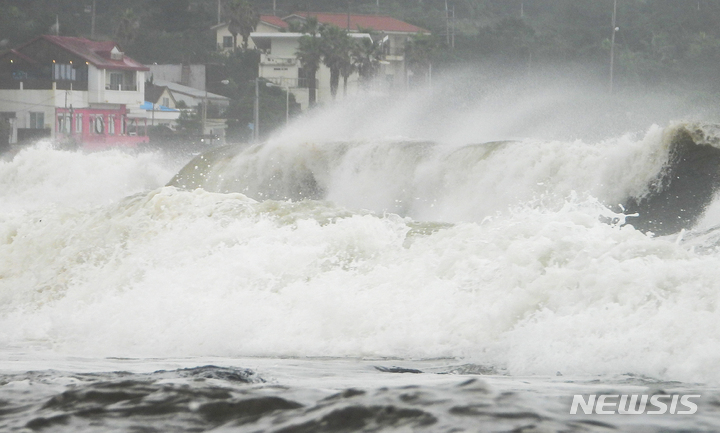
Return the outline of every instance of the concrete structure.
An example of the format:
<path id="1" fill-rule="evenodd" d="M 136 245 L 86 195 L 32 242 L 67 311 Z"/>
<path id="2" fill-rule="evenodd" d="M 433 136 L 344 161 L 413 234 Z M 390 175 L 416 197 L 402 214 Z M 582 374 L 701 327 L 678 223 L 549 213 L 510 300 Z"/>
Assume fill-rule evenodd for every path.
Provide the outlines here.
<path id="1" fill-rule="evenodd" d="M 60 141 L 69 141 L 88 147 L 121 146 L 133 146 L 148 141 L 146 130 L 146 112 L 140 108 L 144 101 L 145 66 L 124 55 L 117 44 L 110 41 L 100 42 L 79 38 L 43 35 L 0 56 L 0 115 L 11 122 L 12 130 L 10 143 L 26 142 L 45 137 Z"/>
<path id="2" fill-rule="evenodd" d="M 146 65 L 149 69 L 149 77 L 159 80 L 173 82 L 197 89 L 204 90 L 207 82 L 206 75 L 206 66 L 199 64 L 192 65 L 190 64 L 154 64 L 150 65 Z"/>

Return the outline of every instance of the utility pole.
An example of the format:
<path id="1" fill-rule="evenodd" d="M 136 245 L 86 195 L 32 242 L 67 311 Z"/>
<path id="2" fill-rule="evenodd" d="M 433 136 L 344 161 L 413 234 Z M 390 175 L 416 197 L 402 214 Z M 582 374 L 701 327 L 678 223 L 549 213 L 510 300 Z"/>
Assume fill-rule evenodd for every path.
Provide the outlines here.
<path id="1" fill-rule="evenodd" d="M 217 3 L 217 23 L 218 25 L 221 24 L 222 12 L 221 0 L 218 0 Z"/>
<path id="2" fill-rule="evenodd" d="M 616 16 L 617 0 L 614 0 L 612 18 L 612 34 L 611 39 L 610 62 L 610 79 L 609 88 L 610 94 L 612 94 L 614 85 L 613 81 L 614 77 L 614 55 L 615 35 L 618 29 L 616 26 Z"/>
<path id="3" fill-rule="evenodd" d="M 453 5 L 452 10 L 452 31 L 451 46 L 454 50 L 455 46 L 455 40 L 456 26 L 455 9 L 455 5 Z"/>
<path id="4" fill-rule="evenodd" d="M 260 78 L 259 77 L 255 79 L 255 89 L 254 112 L 253 136 L 253 142 L 257 143 L 259 140 L 259 82 Z"/>
<path id="5" fill-rule="evenodd" d="M 95 33 L 95 28 L 96 8 L 96 0 L 92 0 L 91 20 L 91 26 L 90 39 L 94 39 Z"/>
<path id="6" fill-rule="evenodd" d="M 208 93 L 207 88 L 206 86 L 205 93 L 205 97 L 203 102 L 202 113 L 202 130 L 201 134 L 204 138 L 207 122 L 207 113 L 208 97 Z M 153 106 L 153 116 L 154 114 L 154 104 Z"/>
<path id="7" fill-rule="evenodd" d="M 347 3 L 347 31 L 350 32 L 351 28 L 351 0 L 348 0 Z"/>
<path id="8" fill-rule="evenodd" d="M 445 0 L 445 4 L 446 24 L 446 41 L 447 45 L 450 45 L 450 38 L 449 19 L 449 13 L 448 4 L 447 0 Z"/>

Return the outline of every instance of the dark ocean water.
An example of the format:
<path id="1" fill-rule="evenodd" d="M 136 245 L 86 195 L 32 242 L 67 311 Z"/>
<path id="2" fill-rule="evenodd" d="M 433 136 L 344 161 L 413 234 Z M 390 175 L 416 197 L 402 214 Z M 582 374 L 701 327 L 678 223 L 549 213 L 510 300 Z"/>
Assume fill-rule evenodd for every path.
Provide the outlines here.
<path id="1" fill-rule="evenodd" d="M 119 359 L 54 359 L 54 363 L 79 370 L 125 366 L 128 370 L 93 372 L 53 370 L 35 370 L 11 373 L 6 371 L 0 375 L 0 431 L 95 432 L 190 432 L 213 431 L 272 432 L 393 432 L 397 431 L 454 432 L 601 432 L 609 431 L 660 432 L 718 431 L 720 427 L 720 391 L 703 386 L 653 380 L 629 376 L 578 378 L 530 376 L 520 377 L 499 374 L 487 366 L 459 364 L 450 360 L 425 361 L 334 359 L 214 359 L 217 364 L 144 372 L 136 372 L 156 366 L 189 365 L 201 360 Z M 572 395 L 594 393 L 625 394 L 703 394 L 695 415 L 570 415 Z M 3 362 L 5 367 L 29 363 L 18 359 L 14 362 Z M 256 368 L 243 368 L 238 365 L 252 365 Z"/>

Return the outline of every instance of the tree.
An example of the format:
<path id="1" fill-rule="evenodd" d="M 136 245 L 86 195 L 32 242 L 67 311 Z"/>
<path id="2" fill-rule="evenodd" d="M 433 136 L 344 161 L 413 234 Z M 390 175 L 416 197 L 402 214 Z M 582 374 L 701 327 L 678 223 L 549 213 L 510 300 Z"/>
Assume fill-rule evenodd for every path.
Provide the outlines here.
<path id="1" fill-rule="evenodd" d="M 427 76 L 431 65 L 432 56 L 439 46 L 432 37 L 424 34 L 416 34 L 406 43 L 405 50 L 405 57 L 408 68 L 415 74 L 420 75 Z"/>
<path id="2" fill-rule="evenodd" d="M 321 51 L 323 58 L 323 62 L 330 70 L 330 88 L 332 97 L 335 98 L 338 90 L 340 74 L 342 73 L 345 79 L 345 88 L 347 79 L 352 72 L 353 67 L 351 58 L 352 42 L 346 31 L 336 26 L 326 26 L 321 31 Z"/>
<path id="3" fill-rule="evenodd" d="M 122 47 L 126 47 L 132 43 L 137 35 L 140 25 L 140 21 L 132 9 L 126 9 L 121 15 L 115 35 L 117 42 L 119 42 Z"/>
<path id="4" fill-rule="evenodd" d="M 358 72 L 361 84 L 367 85 L 372 79 L 378 71 L 382 54 L 382 49 L 379 43 L 368 38 L 364 38 L 357 41 L 354 45 L 352 54 L 354 67 Z"/>
<path id="5" fill-rule="evenodd" d="M 322 58 L 322 44 L 320 38 L 317 37 L 318 29 L 318 23 L 316 18 L 312 17 L 307 19 L 301 30 L 305 34 L 299 38 L 299 45 L 296 54 L 299 61 L 302 66 L 304 75 L 308 82 L 309 94 L 309 105 L 314 106 L 316 102 L 316 74 L 320 66 Z"/>
<path id="6" fill-rule="evenodd" d="M 241 35 L 243 39 L 243 48 L 245 51 L 248 47 L 249 36 L 255 29 L 259 23 L 260 17 L 256 9 L 246 0 L 227 0 L 225 6 L 225 10 L 229 20 L 228 29 L 233 36 L 233 46 L 237 47 L 237 34 Z"/>

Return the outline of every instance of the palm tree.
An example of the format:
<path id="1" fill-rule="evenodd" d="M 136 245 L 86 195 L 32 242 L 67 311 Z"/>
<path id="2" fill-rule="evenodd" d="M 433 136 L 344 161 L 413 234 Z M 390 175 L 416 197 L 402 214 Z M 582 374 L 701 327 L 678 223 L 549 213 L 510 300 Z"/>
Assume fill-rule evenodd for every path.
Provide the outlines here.
<path id="1" fill-rule="evenodd" d="M 420 75 L 427 76 L 430 68 L 432 57 L 439 46 L 431 36 L 419 33 L 413 36 L 405 45 L 405 59 L 409 69 L 415 74 Z"/>
<path id="2" fill-rule="evenodd" d="M 316 102 L 316 74 L 319 68 L 322 59 L 321 40 L 317 36 L 319 26 L 316 17 L 309 17 L 300 30 L 304 35 L 300 37 L 298 49 L 296 55 L 303 69 L 303 73 L 308 82 L 309 94 L 309 105 L 314 106 Z"/>
<path id="3" fill-rule="evenodd" d="M 343 64 L 341 68 L 340 73 L 343 79 L 343 95 L 347 97 L 347 86 L 348 78 L 358 69 L 352 59 L 352 53 L 349 57 L 349 61 Z M 351 44 L 350 50 L 352 51 L 354 48 L 354 44 Z"/>
<path id="4" fill-rule="evenodd" d="M 132 9 L 126 9 L 121 16 L 115 34 L 115 39 L 122 47 L 126 47 L 132 43 L 137 35 L 140 24 L 139 19 Z"/>
<path id="5" fill-rule="evenodd" d="M 342 72 L 345 82 L 345 90 L 347 79 L 352 72 L 352 62 L 351 57 L 352 41 L 345 30 L 335 26 L 327 26 L 321 32 L 322 37 L 321 42 L 321 50 L 323 57 L 323 62 L 330 70 L 330 89 L 333 100 L 336 96 L 339 84 L 339 79 Z"/>
<path id="6" fill-rule="evenodd" d="M 250 34 L 255 30 L 260 19 L 258 12 L 247 0 L 226 0 L 225 9 L 227 16 L 229 20 L 228 29 L 233 36 L 233 46 L 237 48 L 237 39 L 238 33 L 243 39 L 243 50 L 247 49 Z"/>
<path id="7" fill-rule="evenodd" d="M 377 42 L 367 38 L 364 38 L 359 40 L 354 44 L 352 56 L 354 65 L 358 72 L 361 83 L 367 85 L 372 79 L 378 71 L 382 54 L 382 46 Z"/>

